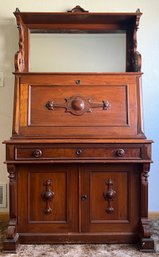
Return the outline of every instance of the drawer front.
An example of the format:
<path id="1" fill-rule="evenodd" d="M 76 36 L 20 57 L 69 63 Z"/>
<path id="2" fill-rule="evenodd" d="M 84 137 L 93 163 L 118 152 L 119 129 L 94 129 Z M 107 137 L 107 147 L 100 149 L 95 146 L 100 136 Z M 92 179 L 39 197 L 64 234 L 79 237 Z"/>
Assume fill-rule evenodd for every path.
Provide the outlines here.
<path id="1" fill-rule="evenodd" d="M 48 148 L 44 147 L 40 147 L 24 148 L 18 147 L 16 148 L 15 149 L 15 158 L 16 160 L 35 159 L 43 159 L 89 159 L 121 159 L 140 159 L 142 158 L 141 149 L 140 147 L 134 147 L 130 148 L 122 147 L 103 147 L 95 148 L 89 147 L 91 148 L 79 147 L 73 147 L 67 148 L 63 147 L 55 148 L 52 147 Z"/>

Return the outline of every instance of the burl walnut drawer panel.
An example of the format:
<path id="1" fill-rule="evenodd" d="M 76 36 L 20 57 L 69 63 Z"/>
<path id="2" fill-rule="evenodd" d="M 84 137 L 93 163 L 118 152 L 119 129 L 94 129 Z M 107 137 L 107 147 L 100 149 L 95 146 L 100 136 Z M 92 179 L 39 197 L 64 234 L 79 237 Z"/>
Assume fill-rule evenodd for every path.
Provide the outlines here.
<path id="1" fill-rule="evenodd" d="M 19 129 L 17 129 L 16 133 L 22 135 L 36 137 L 69 138 L 117 138 L 120 136 L 121 138 L 136 137 L 134 136 L 142 137 L 140 120 L 137 118 L 140 114 L 140 102 L 138 101 L 140 92 L 139 83 L 139 79 L 140 75 L 129 74 L 112 76 L 114 75 L 76 75 L 65 76 L 41 75 L 41 80 L 36 76 L 22 76 L 19 86 L 20 90 L 19 95 L 20 99 L 19 104 Z"/>
<path id="2" fill-rule="evenodd" d="M 127 148 L 123 147 L 123 148 L 118 147 L 94 148 L 89 148 L 80 147 L 74 148 L 72 147 L 68 148 L 62 147 L 64 148 L 52 148 L 54 147 L 49 148 L 41 147 L 25 148 L 17 147 L 19 148 L 15 148 L 15 158 L 16 160 L 43 159 L 141 159 L 142 154 L 141 153 L 141 148 L 137 147 L 131 148 Z"/>

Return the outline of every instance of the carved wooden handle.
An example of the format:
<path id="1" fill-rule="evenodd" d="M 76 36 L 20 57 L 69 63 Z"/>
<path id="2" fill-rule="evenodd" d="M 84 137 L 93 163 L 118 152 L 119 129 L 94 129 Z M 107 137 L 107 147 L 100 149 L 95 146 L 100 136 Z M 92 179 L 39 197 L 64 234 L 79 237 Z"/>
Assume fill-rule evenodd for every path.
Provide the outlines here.
<path id="1" fill-rule="evenodd" d="M 119 157 L 124 157 L 125 155 L 125 150 L 123 149 L 119 149 L 116 151 L 116 155 Z"/>
<path id="2" fill-rule="evenodd" d="M 100 103 L 95 103 L 90 101 L 92 100 L 88 98 L 88 99 L 82 96 L 73 96 L 69 98 L 64 98 L 65 102 L 61 103 L 56 103 L 55 101 L 51 100 L 47 101 L 47 102 L 45 105 L 48 110 L 53 110 L 56 108 L 65 108 L 66 112 L 70 112 L 71 114 L 78 115 L 82 115 L 87 112 L 92 112 L 92 108 L 103 108 L 101 109 L 106 110 L 110 109 L 111 105 L 107 100 L 102 100 L 102 102 Z M 78 83 L 80 83 L 79 81 Z"/>
<path id="3" fill-rule="evenodd" d="M 40 158 L 41 157 L 43 153 L 42 154 L 42 150 L 38 149 L 35 149 L 33 152 L 33 156 L 36 158 Z"/>
<path id="4" fill-rule="evenodd" d="M 111 201 L 113 201 L 116 195 L 116 191 L 114 190 L 113 189 L 113 181 L 110 179 L 108 179 L 105 183 L 105 184 L 107 187 L 106 191 L 103 193 L 104 198 L 108 203 L 108 207 L 106 208 L 106 212 L 109 213 L 110 213 L 114 212 L 114 208 L 111 203 Z"/>
<path id="5" fill-rule="evenodd" d="M 52 200 L 54 196 L 54 192 L 51 190 L 52 182 L 49 178 L 47 181 L 42 184 L 45 186 L 45 190 L 42 194 L 42 198 L 44 202 L 45 201 L 46 202 L 46 206 L 45 211 L 44 209 L 45 214 L 49 214 L 52 213 L 52 208 L 50 207 L 50 203 Z"/>

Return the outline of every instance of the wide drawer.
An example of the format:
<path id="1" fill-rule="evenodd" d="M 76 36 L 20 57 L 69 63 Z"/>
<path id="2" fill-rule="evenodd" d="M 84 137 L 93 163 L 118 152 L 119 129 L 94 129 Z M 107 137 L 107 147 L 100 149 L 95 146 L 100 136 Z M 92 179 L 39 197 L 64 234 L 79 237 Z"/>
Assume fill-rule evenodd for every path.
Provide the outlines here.
<path id="1" fill-rule="evenodd" d="M 123 147 L 94 147 L 96 148 L 88 147 L 55 147 L 57 148 L 51 147 L 28 147 L 24 148 L 20 147 L 16 147 L 15 150 L 15 158 L 16 160 L 35 159 L 67 159 L 141 159 L 142 157 L 142 148 L 140 147 L 129 147 L 131 148 Z"/>

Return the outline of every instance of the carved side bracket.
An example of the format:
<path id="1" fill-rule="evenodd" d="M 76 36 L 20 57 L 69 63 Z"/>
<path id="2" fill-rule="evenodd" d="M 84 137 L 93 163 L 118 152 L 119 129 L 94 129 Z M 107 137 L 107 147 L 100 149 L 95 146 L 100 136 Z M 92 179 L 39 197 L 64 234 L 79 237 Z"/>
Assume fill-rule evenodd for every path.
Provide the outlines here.
<path id="1" fill-rule="evenodd" d="M 74 13 L 79 12 L 77 13 L 82 12 L 89 12 L 87 11 L 78 5 L 76 6 L 72 9 L 67 11 L 68 12 Z"/>
<path id="2" fill-rule="evenodd" d="M 141 179 L 142 185 L 147 186 L 148 184 L 148 180 L 149 174 L 148 174 L 150 170 L 150 164 L 148 163 L 146 164 L 144 164 L 143 167 L 143 172 L 141 174 Z"/>
<path id="3" fill-rule="evenodd" d="M 145 238 L 150 238 L 151 237 L 151 233 L 150 224 L 148 219 L 141 219 L 141 224 L 142 232 L 142 236 Z"/>
<path id="4" fill-rule="evenodd" d="M 109 179 L 106 181 L 105 182 L 106 187 L 107 187 L 105 192 L 103 194 L 104 198 L 108 203 L 108 207 L 106 208 L 106 212 L 109 213 L 115 212 L 114 211 L 114 209 L 112 205 L 112 201 L 113 201 L 116 195 L 116 191 L 113 190 L 113 181 L 110 179 Z"/>
<path id="5" fill-rule="evenodd" d="M 95 103 L 91 102 L 91 99 L 88 99 L 81 96 L 73 96 L 69 98 L 65 98 L 65 102 L 60 104 L 61 103 L 56 103 L 56 102 L 52 100 L 47 102 L 45 106 L 46 106 L 46 108 L 50 110 L 54 110 L 56 108 L 65 108 L 66 112 L 70 112 L 71 114 L 78 115 L 82 115 L 87 112 L 92 112 L 92 108 L 101 108 L 104 110 L 108 110 L 111 106 L 111 104 L 106 100 L 102 100 L 102 102 L 100 103 Z"/>
<path id="6" fill-rule="evenodd" d="M 54 193 L 51 189 L 52 183 L 53 182 L 49 179 L 47 180 L 42 184 L 45 186 L 45 190 L 42 194 L 42 198 L 44 202 L 45 200 L 46 204 L 46 207 L 44 211 L 45 214 L 49 214 L 52 213 L 52 209 L 50 205 L 50 203 L 53 199 L 54 195 Z"/>
<path id="7" fill-rule="evenodd" d="M 10 183 L 14 183 L 16 180 L 16 172 L 15 165 L 10 165 L 12 164 L 8 165 L 7 166 L 7 170 L 9 174 L 8 179 L 9 177 Z"/>
<path id="8" fill-rule="evenodd" d="M 137 13 L 139 14 L 136 17 L 136 21 L 133 34 L 133 41 L 132 56 L 132 63 L 133 71 L 136 72 L 140 72 L 141 70 L 142 62 L 141 55 L 137 50 L 137 31 L 139 28 L 139 23 L 141 15 L 140 11 L 138 8 L 136 12 Z"/>
<path id="9" fill-rule="evenodd" d="M 136 51 L 133 56 L 132 60 L 133 70 L 135 72 L 141 72 L 142 60 L 141 54 L 137 51 Z"/>
<path id="10" fill-rule="evenodd" d="M 16 72 L 20 72 L 24 71 L 25 66 L 24 57 L 24 29 L 21 18 L 19 15 L 16 16 L 17 20 L 17 27 L 19 31 L 19 49 L 15 55 L 14 63 L 15 65 L 15 70 Z"/>

